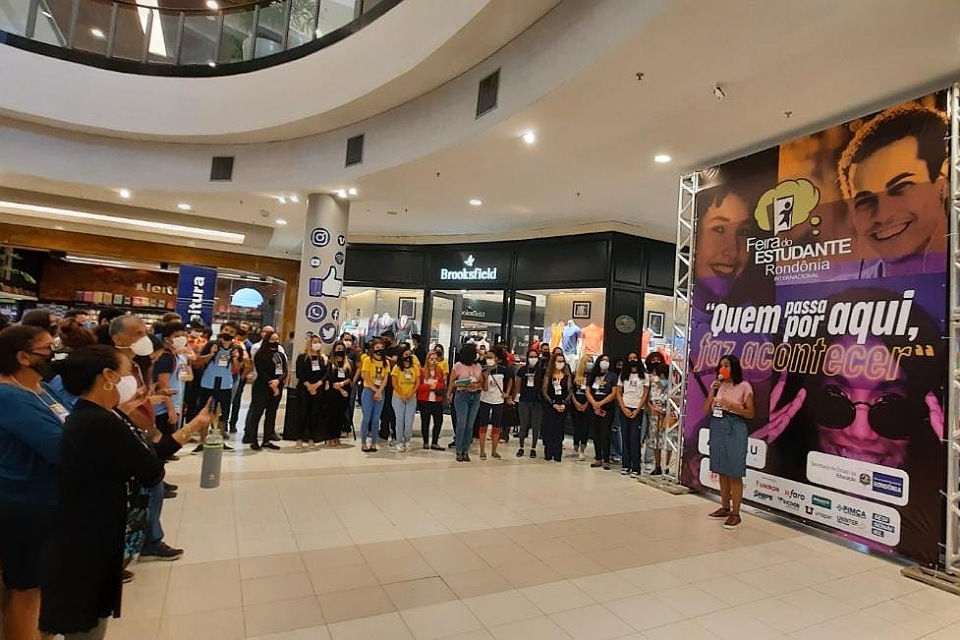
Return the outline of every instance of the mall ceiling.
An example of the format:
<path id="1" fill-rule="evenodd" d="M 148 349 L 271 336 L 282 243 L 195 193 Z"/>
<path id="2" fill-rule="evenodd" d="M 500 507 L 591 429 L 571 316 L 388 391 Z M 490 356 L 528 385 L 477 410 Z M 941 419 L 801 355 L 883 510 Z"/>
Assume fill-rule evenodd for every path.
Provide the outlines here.
<path id="1" fill-rule="evenodd" d="M 960 3 L 953 0 L 853 0 L 849 1 L 731 0 L 712 2 L 672 0 L 647 27 L 529 108 L 454 146 L 401 165 L 360 176 L 349 185 L 330 183 L 323 188 L 356 187 L 349 230 L 353 241 L 426 242 L 543 236 L 587 230 L 617 229 L 664 240 L 674 239 L 678 173 L 718 162 L 939 87 L 960 78 Z M 195 215 L 275 226 L 265 253 L 298 256 L 305 193 L 241 193 L 203 194 L 136 192 L 136 206 L 174 212 L 178 202 L 190 203 Z M 116 203 L 116 190 L 50 181 L 42 177 L 0 174 L 0 186 Z M 657 164 L 655 154 L 670 154 L 672 162 Z M 535 144 L 525 144 L 520 135 L 535 132 Z M 723 99 L 715 97 L 715 85 L 722 87 Z M 276 226 L 278 216 L 288 225 Z"/>

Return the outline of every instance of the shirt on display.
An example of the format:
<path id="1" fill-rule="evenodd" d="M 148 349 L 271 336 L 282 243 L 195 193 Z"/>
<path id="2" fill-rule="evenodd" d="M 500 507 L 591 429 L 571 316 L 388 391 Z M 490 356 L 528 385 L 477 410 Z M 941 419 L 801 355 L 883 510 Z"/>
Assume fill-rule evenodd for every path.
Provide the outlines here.
<path id="1" fill-rule="evenodd" d="M 572 354 L 577 352 L 578 344 L 582 331 L 576 324 L 567 324 L 561 331 L 561 345 L 565 354 Z"/>
<path id="2" fill-rule="evenodd" d="M 620 386 L 623 399 L 623 404 L 630 409 L 636 409 L 640 407 L 643 398 L 644 388 L 648 385 L 648 381 L 645 376 L 643 377 L 635 373 L 631 373 L 626 380 L 620 380 L 617 385 Z"/>
<path id="3" fill-rule="evenodd" d="M 565 325 L 562 323 L 557 323 L 550 328 L 550 346 L 551 350 L 561 345 Z"/>
<path id="4" fill-rule="evenodd" d="M 584 353 L 588 355 L 600 355 L 602 352 L 602 346 L 604 333 L 602 328 L 592 323 L 582 329 L 583 344 L 584 348 Z"/>

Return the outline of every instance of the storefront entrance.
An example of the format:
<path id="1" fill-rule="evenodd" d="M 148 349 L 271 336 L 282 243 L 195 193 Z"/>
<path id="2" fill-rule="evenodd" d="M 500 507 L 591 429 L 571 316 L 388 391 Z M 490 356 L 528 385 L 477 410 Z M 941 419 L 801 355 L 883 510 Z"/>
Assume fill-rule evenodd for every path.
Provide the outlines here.
<path id="1" fill-rule="evenodd" d="M 509 297 L 505 291 L 499 290 L 478 291 L 458 290 L 438 290 L 429 292 L 431 311 L 428 347 L 441 344 L 452 361 L 463 344 L 470 342 L 491 346 L 504 340 L 505 332 L 504 319 Z"/>

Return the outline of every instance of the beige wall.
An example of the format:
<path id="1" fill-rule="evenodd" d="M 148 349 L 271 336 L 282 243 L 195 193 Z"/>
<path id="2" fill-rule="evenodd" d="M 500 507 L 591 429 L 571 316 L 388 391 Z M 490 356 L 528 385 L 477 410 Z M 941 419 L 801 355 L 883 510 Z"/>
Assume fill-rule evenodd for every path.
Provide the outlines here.
<path id="1" fill-rule="evenodd" d="M 591 301 L 591 317 L 587 319 L 575 319 L 575 323 L 582 328 L 592 323 L 602 327 L 604 322 L 605 292 L 579 294 L 575 293 L 555 294 L 548 295 L 546 301 L 545 324 L 550 325 L 572 319 L 573 301 Z"/>

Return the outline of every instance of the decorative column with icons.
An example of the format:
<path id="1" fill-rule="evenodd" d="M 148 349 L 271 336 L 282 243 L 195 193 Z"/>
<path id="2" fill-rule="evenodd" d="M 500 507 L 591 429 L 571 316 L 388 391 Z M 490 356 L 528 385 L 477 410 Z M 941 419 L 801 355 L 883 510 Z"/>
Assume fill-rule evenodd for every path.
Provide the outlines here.
<path id="1" fill-rule="evenodd" d="M 297 314 L 295 328 L 295 350 L 299 353 L 308 332 L 319 335 L 325 345 L 332 345 L 339 336 L 340 312 L 340 302 L 345 262 L 346 240 L 350 204 L 347 199 L 328 194 L 309 194 L 307 201 L 307 206 L 297 303 Z"/>

